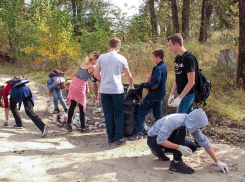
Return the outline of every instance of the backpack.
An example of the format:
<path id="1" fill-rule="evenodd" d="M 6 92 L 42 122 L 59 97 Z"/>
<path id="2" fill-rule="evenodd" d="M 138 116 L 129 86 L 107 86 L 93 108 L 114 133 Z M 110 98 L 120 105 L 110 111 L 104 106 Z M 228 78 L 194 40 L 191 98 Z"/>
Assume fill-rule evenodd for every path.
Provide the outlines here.
<path id="1" fill-rule="evenodd" d="M 64 72 L 61 71 L 56 69 L 57 70 L 53 70 L 51 73 L 50 72 L 48 76 L 51 77 L 59 76 L 62 77 L 64 76 Z"/>
<path id="2" fill-rule="evenodd" d="M 195 56 L 190 52 L 189 52 L 182 58 L 182 62 L 188 56 L 193 56 L 195 58 L 197 65 L 195 73 L 195 97 L 194 102 L 196 105 L 197 106 L 203 104 L 203 106 L 206 106 L 206 100 L 209 96 L 211 89 L 212 85 L 211 81 L 210 81 L 207 79 L 202 71 L 202 69 L 199 69 L 198 64 L 198 62 Z"/>
<path id="3" fill-rule="evenodd" d="M 12 86 L 16 85 L 16 84 L 21 82 L 21 78 L 19 77 L 16 77 L 12 78 L 12 79 L 7 81 L 6 83 L 8 83 L 12 85 Z"/>

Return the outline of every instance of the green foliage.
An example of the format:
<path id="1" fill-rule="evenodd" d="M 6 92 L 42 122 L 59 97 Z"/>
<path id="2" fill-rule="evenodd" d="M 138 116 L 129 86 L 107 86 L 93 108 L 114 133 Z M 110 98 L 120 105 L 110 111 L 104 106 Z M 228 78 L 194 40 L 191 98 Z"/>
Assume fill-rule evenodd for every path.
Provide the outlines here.
<path id="1" fill-rule="evenodd" d="M 51 5 L 48 1 L 44 1 L 41 3 L 34 1 L 32 5 L 34 9 L 33 14 L 33 22 L 35 22 L 35 33 L 34 40 L 32 44 L 25 48 L 25 53 L 30 54 L 36 57 L 34 64 L 40 64 L 44 62 L 49 62 L 53 63 L 60 68 L 62 67 L 61 63 L 64 64 L 70 61 L 78 60 L 79 58 L 78 54 L 79 50 L 79 46 L 72 38 L 72 25 L 67 11 L 63 11 L 58 9 L 54 6 Z"/>
<path id="2" fill-rule="evenodd" d="M 25 4 L 23 0 L 12 1 L 6 0 L 2 0 L 0 4 L 1 5 L 0 12 L 0 48 L 5 51 L 9 53 L 10 57 L 15 58 L 17 58 L 20 54 L 22 49 L 29 44 L 32 39 L 31 40 L 31 35 L 32 29 L 28 26 L 30 26 L 30 22 L 28 19 L 29 15 L 25 6 Z"/>

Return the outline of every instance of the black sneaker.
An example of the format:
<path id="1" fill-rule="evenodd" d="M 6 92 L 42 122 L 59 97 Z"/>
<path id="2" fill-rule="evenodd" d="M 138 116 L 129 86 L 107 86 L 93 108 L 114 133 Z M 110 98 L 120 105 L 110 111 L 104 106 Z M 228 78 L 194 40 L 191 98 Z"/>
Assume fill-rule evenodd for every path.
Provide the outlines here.
<path id="1" fill-rule="evenodd" d="M 193 174 L 195 172 L 194 169 L 191 168 L 184 163 L 182 159 L 181 161 L 180 161 L 177 163 L 176 164 L 173 160 L 170 165 L 170 170 L 175 172 L 179 172 L 183 174 Z"/>
<path id="2" fill-rule="evenodd" d="M 82 130 L 81 128 L 81 133 L 88 133 L 88 129 L 84 128 Z"/>
<path id="3" fill-rule="evenodd" d="M 61 112 L 60 111 L 59 109 L 54 109 L 53 113 L 57 114 Z"/>
<path id="4" fill-rule="evenodd" d="M 157 153 L 155 151 L 151 149 L 151 152 L 156 156 L 160 159 L 158 160 L 165 161 L 170 161 L 170 158 L 166 156 L 165 155 L 162 151 L 162 155 L 155 154 Z"/>
<path id="5" fill-rule="evenodd" d="M 111 139 L 108 139 L 108 143 L 110 144 L 116 141 L 116 139 L 114 137 L 113 139 L 109 140 Z"/>
<path id="6" fill-rule="evenodd" d="M 143 135 L 141 135 L 137 133 L 134 134 L 130 137 L 127 139 L 130 141 L 140 140 L 143 139 Z"/>
<path id="7" fill-rule="evenodd" d="M 47 135 L 48 131 L 48 125 L 45 124 L 45 125 L 42 131 L 42 135 L 40 136 L 45 137 Z"/>
<path id="8" fill-rule="evenodd" d="M 68 131 L 72 132 L 72 128 L 71 124 L 64 124 L 64 129 L 65 127 Z"/>
<path id="9" fill-rule="evenodd" d="M 122 145 L 121 144 L 126 141 L 123 137 L 122 139 L 121 139 L 118 141 L 116 141 L 117 146 L 118 145 Z"/>

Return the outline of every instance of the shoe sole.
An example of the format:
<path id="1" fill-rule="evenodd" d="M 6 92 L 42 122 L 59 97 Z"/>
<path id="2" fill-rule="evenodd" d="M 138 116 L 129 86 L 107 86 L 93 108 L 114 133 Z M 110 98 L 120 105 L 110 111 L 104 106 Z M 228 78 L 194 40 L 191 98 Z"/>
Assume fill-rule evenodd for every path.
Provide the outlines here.
<path id="1" fill-rule="evenodd" d="M 109 141 L 108 139 L 108 142 L 110 144 L 116 141 L 115 137 L 114 139 Z"/>
<path id="2" fill-rule="evenodd" d="M 42 137 L 45 137 L 47 135 L 48 131 L 48 125 L 45 125 L 44 131 L 42 135 Z"/>
<path id="3" fill-rule="evenodd" d="M 131 138 L 127 139 L 130 141 L 142 140 L 143 138 L 144 137 L 140 138 L 129 139 Z"/>
<path id="4" fill-rule="evenodd" d="M 14 127 L 12 128 L 19 129 L 23 129 L 23 127 Z"/>
<path id="5" fill-rule="evenodd" d="M 195 171 L 190 172 L 182 170 L 176 169 L 178 168 L 170 167 L 170 170 L 175 172 L 179 172 L 183 174 L 193 174 Z"/>
<path id="6" fill-rule="evenodd" d="M 126 141 L 125 139 L 121 139 L 121 140 L 116 142 L 117 145 L 120 145 Z"/>

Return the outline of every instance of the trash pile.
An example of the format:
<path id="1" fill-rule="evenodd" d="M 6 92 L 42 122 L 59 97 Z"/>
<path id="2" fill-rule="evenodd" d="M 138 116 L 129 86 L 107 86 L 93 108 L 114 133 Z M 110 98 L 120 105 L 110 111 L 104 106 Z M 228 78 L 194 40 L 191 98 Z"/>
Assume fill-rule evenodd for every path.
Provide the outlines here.
<path id="1" fill-rule="evenodd" d="M 85 126 L 90 132 L 93 131 L 97 131 L 105 128 L 105 124 L 103 119 L 102 118 L 104 115 L 102 111 L 102 108 L 97 107 L 99 108 L 94 107 L 92 112 L 91 115 L 92 116 L 85 116 Z M 79 113 L 77 113 L 73 115 L 72 122 L 72 128 L 73 130 L 77 130 L 81 128 L 80 117 Z"/>
<path id="2" fill-rule="evenodd" d="M 64 112 L 60 112 L 58 113 L 53 115 L 53 120 L 61 123 L 66 123 L 68 118 L 68 115 Z"/>
<path id="3" fill-rule="evenodd" d="M 85 125 L 86 129 L 90 132 L 94 132 L 99 131 L 102 129 L 106 128 L 104 120 L 104 114 L 101 107 L 94 107 L 90 109 L 91 111 L 91 113 L 89 113 L 89 116 L 85 116 Z M 61 127 L 67 122 L 68 117 L 66 113 L 65 112 L 61 112 L 57 114 L 54 114 L 53 116 L 53 120 L 62 124 Z M 80 118 L 80 114 L 79 113 L 75 113 L 72 118 L 72 124 L 71 122 L 72 130 L 80 130 L 81 128 Z"/>
<path id="4" fill-rule="evenodd" d="M 46 99 L 46 103 L 47 103 L 45 110 L 47 112 L 51 114 L 53 113 L 54 107 L 53 106 L 53 102 L 52 102 L 50 97 Z"/>

